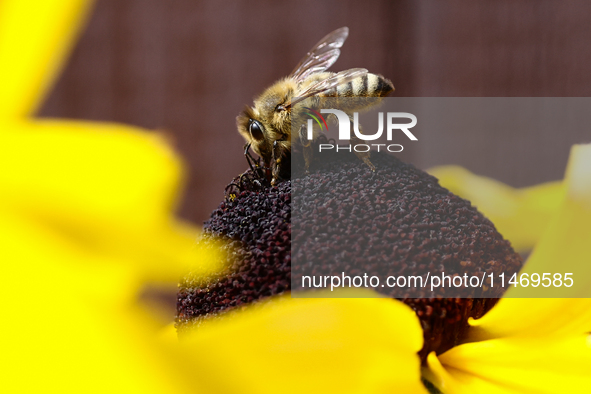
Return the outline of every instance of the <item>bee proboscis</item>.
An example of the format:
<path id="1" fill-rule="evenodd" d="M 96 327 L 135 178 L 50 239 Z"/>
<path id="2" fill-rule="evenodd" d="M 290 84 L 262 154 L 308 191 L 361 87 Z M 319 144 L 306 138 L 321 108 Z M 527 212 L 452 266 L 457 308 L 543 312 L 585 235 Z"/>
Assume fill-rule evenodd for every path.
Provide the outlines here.
<path id="1" fill-rule="evenodd" d="M 342 27 L 330 33 L 320 40 L 306 55 L 288 76 L 276 82 L 255 99 L 252 107 L 247 107 L 237 118 L 238 131 L 246 140 L 245 153 L 250 164 L 249 153 L 250 147 L 262 159 L 267 176 L 272 184 L 289 176 L 289 162 L 293 144 L 300 144 L 303 150 L 307 170 L 312 156 L 312 143 L 305 139 L 302 132 L 305 124 L 302 108 L 317 110 L 321 98 L 358 97 L 379 98 L 384 97 L 394 90 L 392 83 L 381 75 L 369 73 L 367 69 L 359 68 L 348 69 L 337 73 L 326 71 L 339 57 L 341 48 L 350 30 L 346 27 Z M 376 100 L 355 100 L 353 106 L 349 105 L 348 111 L 357 111 L 376 104 Z M 376 170 L 370 160 L 370 152 L 355 153 L 370 169 Z M 314 130 L 314 141 L 323 134 Z M 292 139 L 292 130 L 299 130 L 299 135 Z"/>

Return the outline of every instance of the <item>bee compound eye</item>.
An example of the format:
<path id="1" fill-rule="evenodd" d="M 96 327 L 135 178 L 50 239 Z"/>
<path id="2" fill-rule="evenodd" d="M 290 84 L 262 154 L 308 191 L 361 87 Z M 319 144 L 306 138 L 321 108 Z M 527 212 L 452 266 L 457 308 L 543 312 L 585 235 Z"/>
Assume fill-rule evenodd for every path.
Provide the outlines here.
<path id="1" fill-rule="evenodd" d="M 264 137 L 263 131 L 263 127 L 259 121 L 251 119 L 249 121 L 249 133 L 251 134 L 252 138 L 258 141 L 263 139 Z"/>

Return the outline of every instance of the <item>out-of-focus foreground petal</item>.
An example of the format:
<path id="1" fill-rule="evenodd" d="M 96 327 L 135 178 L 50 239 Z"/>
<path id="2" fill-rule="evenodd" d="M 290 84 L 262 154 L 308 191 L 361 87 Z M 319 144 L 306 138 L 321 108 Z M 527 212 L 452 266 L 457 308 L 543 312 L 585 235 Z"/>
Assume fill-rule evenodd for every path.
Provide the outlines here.
<path id="1" fill-rule="evenodd" d="M 446 394 L 464 394 L 479 393 L 483 394 L 534 393 L 585 393 L 591 391 L 591 349 L 587 336 L 579 335 L 574 337 L 539 340 L 541 338 L 507 338 L 464 344 L 450 350 L 437 358 L 433 353 L 428 358 L 429 368 L 426 372 L 427 378 Z"/>
<path id="2" fill-rule="evenodd" d="M 0 167 L 7 170 L 0 172 L 0 202 L 13 212 L 43 225 L 66 239 L 75 239 L 78 245 L 99 255 L 111 255 L 142 262 L 141 271 L 152 279 L 176 281 L 189 265 L 200 258 L 204 272 L 209 272 L 217 259 L 205 259 L 195 245 L 197 230 L 171 217 L 182 178 L 181 163 L 159 135 L 146 133 L 132 127 L 113 124 L 44 121 L 40 122 L 17 122 L 0 126 Z"/>
<path id="3" fill-rule="evenodd" d="M 552 273 L 553 283 L 548 287 L 521 286 L 510 288 L 505 297 L 578 297 L 587 298 L 591 297 L 591 235 L 591 144 L 586 145 L 573 145 L 565 177 L 566 189 L 566 196 L 560 209 L 552 219 L 549 226 L 527 260 L 522 272 L 531 275 L 535 273 Z M 554 273 L 561 273 L 563 278 L 555 282 Z M 572 283 L 564 278 L 565 273 L 571 273 Z"/>
<path id="4" fill-rule="evenodd" d="M 0 77 L 2 81 L 0 85 L 0 118 L 23 117 L 32 113 L 39 104 L 61 68 L 90 9 L 93 2 L 89 0 L 44 0 L 34 1 L 12 0 L 1 0 L 0 5 Z"/>
<path id="5" fill-rule="evenodd" d="M 138 318 L 138 310 L 131 302 L 131 294 L 138 284 L 133 263 L 111 256 L 102 256 L 84 248 L 84 245 L 53 232 L 51 227 L 1 208 L 0 213 L 0 260 L 3 264 L 0 279 L 0 300 L 2 312 L 0 316 L 0 346 L 2 353 L 0 364 L 0 379 L 3 391 L 9 393 L 156 393 L 175 392 L 177 385 L 172 374 L 166 374 L 166 364 L 161 360 L 164 353 L 147 337 L 155 332 L 148 319 Z"/>
<path id="6" fill-rule="evenodd" d="M 5 392 L 148 393 L 191 392 L 192 388 L 173 367 L 179 358 L 178 350 L 159 341 L 157 320 L 144 313 L 137 294 L 148 281 L 176 283 L 180 274 L 196 262 L 204 273 L 214 260 L 195 247 L 196 228 L 178 223 L 172 213 L 182 174 L 179 160 L 161 138 L 127 126 L 58 122 L 17 122 L 2 124 L 0 135 L 0 204 L 0 260 L 3 264 L 0 279 L 0 346 L 2 353 L 0 380 Z"/>
<path id="7" fill-rule="evenodd" d="M 589 291 L 590 278 L 588 264 L 591 259 L 589 248 L 591 237 L 588 224 L 591 220 L 591 145 L 573 146 L 565 180 L 565 196 L 562 203 L 527 262 L 523 273 L 551 273 L 552 283 L 549 287 L 512 287 L 494 308 L 481 319 L 472 322 L 470 342 L 451 349 L 438 358 L 430 354 L 426 376 L 447 393 L 510 393 L 533 392 L 537 393 L 584 392 L 591 390 L 591 349 L 587 335 L 591 328 L 591 301 L 585 291 Z M 562 273 L 564 279 L 565 272 L 573 272 L 574 286 L 556 288 L 554 273 Z M 556 294 L 586 298 L 550 298 Z M 548 298 L 512 298 L 529 295 Z M 562 289 L 574 289 L 572 293 L 558 291 Z"/>
<path id="8" fill-rule="evenodd" d="M 585 298 L 558 298 L 554 299 L 534 298 L 502 298 L 496 306 L 481 319 L 470 321 L 472 327 L 469 333 L 470 342 L 496 338 L 513 337 L 529 338 L 534 337 L 562 337 L 582 334 L 591 331 L 591 299 Z"/>
<path id="9" fill-rule="evenodd" d="M 225 393 L 349 393 L 426 393 L 420 379 L 420 363 L 417 353 L 422 345 L 422 331 L 415 313 L 401 302 L 389 299 L 348 298 L 344 299 L 294 299 L 283 297 L 246 311 L 211 322 L 201 327 L 181 344 L 196 366 L 193 376 L 195 382 L 210 392 Z"/>
<path id="10" fill-rule="evenodd" d="M 474 339 L 491 338 L 511 336 L 556 335 L 576 335 L 591 331 L 591 267 L 589 263 L 591 259 L 591 231 L 589 225 L 591 221 L 591 145 L 573 146 L 565 180 L 567 189 L 565 198 L 561 208 L 554 217 L 549 227 L 527 261 L 522 272 L 529 274 L 530 279 L 535 272 L 541 276 L 547 272 L 552 284 L 548 287 L 538 286 L 518 287 L 509 289 L 503 300 L 481 319 L 473 322 L 474 328 L 471 332 Z M 564 273 L 572 273 L 573 287 L 565 287 Z M 555 282 L 554 274 L 562 274 L 562 279 Z M 546 299 L 522 299 L 528 297 L 549 297 Z M 582 297 L 580 298 L 559 298 L 562 297 Z"/>
<path id="11" fill-rule="evenodd" d="M 0 257 L 2 272 L 0 279 L 0 380 L 3 391 L 13 393 L 192 393 L 192 388 L 172 366 L 179 356 L 176 348 L 164 345 L 157 336 L 159 325 L 138 300 L 138 292 L 149 280 L 172 283 L 195 262 L 194 271 L 208 272 L 216 260 L 198 250 L 195 245 L 196 229 L 175 219 L 173 210 L 182 174 L 179 160 L 160 138 L 127 126 L 53 121 L 36 122 L 24 120 L 39 103 L 55 77 L 92 2 L 81 0 L 47 0 L 37 1 L 5 0 L 0 2 L 0 166 Z"/>
<path id="12" fill-rule="evenodd" d="M 486 216 L 493 222 L 500 233 L 511 242 L 513 247 L 519 251 L 526 251 L 531 249 L 537 242 L 560 207 L 564 196 L 564 188 L 561 182 L 553 182 L 520 189 L 516 189 L 490 178 L 476 175 L 461 167 L 455 166 L 443 166 L 429 169 L 428 172 L 438 178 L 441 184 L 455 194 L 471 201 Z"/>

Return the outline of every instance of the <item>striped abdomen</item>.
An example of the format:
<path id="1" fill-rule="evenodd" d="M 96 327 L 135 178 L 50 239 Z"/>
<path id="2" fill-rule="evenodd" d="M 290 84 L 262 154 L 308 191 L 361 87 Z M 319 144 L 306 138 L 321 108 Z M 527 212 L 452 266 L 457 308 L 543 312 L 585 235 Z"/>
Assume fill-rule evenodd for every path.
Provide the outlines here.
<path id="1" fill-rule="evenodd" d="M 393 84 L 387 79 L 380 75 L 368 73 L 366 75 L 356 78 L 351 81 L 340 84 L 317 95 L 318 99 L 323 98 L 324 101 L 319 106 L 338 108 L 345 110 L 354 111 L 374 105 L 380 102 L 382 97 L 384 97 L 394 90 Z"/>
<path id="2" fill-rule="evenodd" d="M 393 84 L 387 79 L 380 75 L 368 73 L 365 76 L 359 77 L 347 83 L 336 86 L 337 97 L 384 97 L 394 90 Z"/>

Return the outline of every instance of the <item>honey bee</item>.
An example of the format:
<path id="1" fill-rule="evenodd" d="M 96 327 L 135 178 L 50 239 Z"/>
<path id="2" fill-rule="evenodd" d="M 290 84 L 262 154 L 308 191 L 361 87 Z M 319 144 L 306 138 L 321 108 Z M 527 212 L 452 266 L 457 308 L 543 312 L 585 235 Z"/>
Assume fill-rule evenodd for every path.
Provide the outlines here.
<path id="1" fill-rule="evenodd" d="M 339 57 L 341 48 L 350 30 L 346 27 L 342 27 L 330 33 L 320 40 L 305 56 L 288 76 L 276 82 L 255 99 L 253 107 L 247 107 L 237 118 L 238 131 L 246 139 L 245 156 L 253 169 L 249 151 L 250 147 L 262 159 L 267 179 L 274 185 L 281 179 L 289 178 L 292 144 L 300 144 L 303 152 L 307 171 L 312 159 L 312 145 L 322 134 L 314 128 L 314 137 L 311 142 L 304 137 L 304 125 L 306 121 L 303 109 L 319 109 L 320 98 L 334 98 L 337 102 L 339 98 L 375 98 L 372 100 L 342 100 L 347 102 L 346 112 L 357 111 L 376 104 L 376 98 L 384 97 L 394 90 L 392 83 L 381 75 L 373 74 L 362 68 L 354 68 L 336 73 L 326 71 Z M 357 156 L 373 170 L 376 170 L 369 158 L 370 152 L 356 153 Z M 292 130 L 299 130 L 299 135 L 292 139 Z"/>

